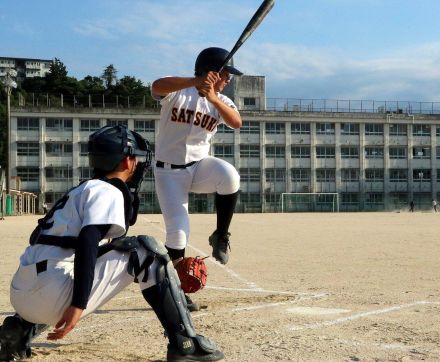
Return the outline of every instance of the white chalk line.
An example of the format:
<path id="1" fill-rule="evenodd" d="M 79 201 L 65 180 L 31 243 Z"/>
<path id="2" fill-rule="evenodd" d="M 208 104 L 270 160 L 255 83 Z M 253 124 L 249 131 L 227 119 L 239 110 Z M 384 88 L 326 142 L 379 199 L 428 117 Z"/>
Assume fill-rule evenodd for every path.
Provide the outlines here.
<path id="1" fill-rule="evenodd" d="M 225 291 L 238 292 L 244 292 L 255 293 L 270 294 L 289 295 L 310 296 L 314 296 L 318 295 L 321 296 L 325 296 L 328 294 L 324 293 L 314 293 L 300 292 L 286 291 L 268 290 L 260 288 L 256 289 L 236 288 L 221 287 L 211 286 L 206 286 L 205 289 L 221 290 Z"/>
<path id="2" fill-rule="evenodd" d="M 301 296 L 295 300 L 285 301 L 283 302 L 267 303 L 254 306 L 243 307 L 239 307 L 232 309 L 231 308 L 231 312 L 244 311 L 250 311 L 262 309 L 270 308 L 301 302 L 307 300 L 317 299 L 327 296 L 324 294 L 315 294 L 317 295 Z"/>
<path id="3" fill-rule="evenodd" d="M 370 342 L 365 342 L 355 341 L 340 339 L 336 339 L 335 342 L 346 345 L 350 347 L 365 347 L 369 348 L 373 347 L 384 350 L 398 350 L 406 352 L 421 354 L 432 353 L 440 353 L 440 349 L 435 349 L 437 348 L 430 349 L 425 346 L 420 347 L 416 346 L 397 344 L 385 344 Z"/>
<path id="4" fill-rule="evenodd" d="M 205 289 L 217 290 L 233 292 L 253 293 L 270 294 L 282 295 L 301 296 L 306 296 L 323 297 L 328 295 L 325 293 L 309 293 L 305 292 L 283 291 L 261 289 L 235 288 L 222 287 L 210 286 L 206 286 Z M 133 296 L 129 296 L 113 298 L 113 301 L 130 299 L 141 298 L 138 294 Z"/>
<path id="5" fill-rule="evenodd" d="M 354 314 L 350 316 L 338 318 L 337 319 L 320 322 L 312 323 L 300 326 L 290 326 L 289 330 L 295 331 L 299 331 L 313 329 L 323 328 L 347 322 L 366 317 L 373 315 L 383 314 L 404 309 L 413 307 L 419 305 L 440 305 L 440 302 L 420 301 L 412 303 L 399 305 L 387 308 Z"/>
<path id="6" fill-rule="evenodd" d="M 265 303 L 253 306 L 239 307 L 227 310 L 227 312 L 232 312 L 249 311 L 268 308 L 271 308 L 284 305 L 297 303 L 302 301 L 316 299 L 326 296 L 325 294 L 317 294 L 315 295 L 308 295 L 300 296 L 298 299 L 289 301 L 272 303 Z M 145 314 L 141 316 L 129 317 L 114 318 L 110 321 L 101 323 L 95 325 L 80 327 L 75 328 L 72 332 L 77 331 L 81 331 L 93 329 L 100 328 L 105 325 L 114 324 L 121 324 L 130 323 L 137 320 L 143 320 L 147 321 L 156 320 L 156 316 L 152 315 Z M 218 310 L 214 312 L 191 313 L 192 318 L 198 318 L 215 314 L 222 311 Z M 146 305 L 146 309 L 150 309 L 148 305 Z M 146 310 L 145 313 L 150 312 L 150 310 Z M 105 312 L 107 310 L 101 310 Z M 129 298 L 134 298 L 132 297 L 126 297 Z M 119 314 L 121 313 L 117 313 L 116 316 Z"/>

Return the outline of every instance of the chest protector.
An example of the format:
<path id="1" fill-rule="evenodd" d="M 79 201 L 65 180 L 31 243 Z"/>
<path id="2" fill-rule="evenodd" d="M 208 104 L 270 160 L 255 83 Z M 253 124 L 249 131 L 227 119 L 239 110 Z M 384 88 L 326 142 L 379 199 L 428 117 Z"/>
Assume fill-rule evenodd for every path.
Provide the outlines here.
<path id="1" fill-rule="evenodd" d="M 44 217 L 38 220 L 38 224 L 32 233 L 29 239 L 30 245 L 40 244 L 58 246 L 64 248 L 70 248 L 75 249 L 77 236 L 59 236 L 42 234 L 42 230 L 48 230 L 53 227 L 54 222 L 50 221 L 56 211 L 63 208 L 68 200 L 71 189 L 63 197 L 58 200 Z M 129 226 L 134 225 L 136 221 L 139 207 L 139 198 L 137 192 L 132 194 L 125 182 L 117 178 L 108 179 L 103 177 L 101 180 L 111 184 L 122 192 L 124 199 L 124 209 L 125 229 L 126 231 L 124 235 L 128 232 Z"/>

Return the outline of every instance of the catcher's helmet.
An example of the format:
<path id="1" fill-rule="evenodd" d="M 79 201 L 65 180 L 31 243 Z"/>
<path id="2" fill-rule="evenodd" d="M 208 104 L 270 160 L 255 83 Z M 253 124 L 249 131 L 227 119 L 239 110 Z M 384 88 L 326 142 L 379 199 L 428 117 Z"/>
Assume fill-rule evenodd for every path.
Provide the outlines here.
<path id="1" fill-rule="evenodd" d="M 88 147 L 89 165 L 94 169 L 109 172 L 114 170 L 125 156 L 137 156 L 143 159 L 139 162 L 144 164 L 146 170 L 151 164 L 151 152 L 149 143 L 139 134 L 130 130 L 124 125 L 117 125 L 115 126 L 105 126 L 90 135 L 88 143 Z"/>
<path id="2" fill-rule="evenodd" d="M 195 65 L 195 75 L 197 76 L 201 75 L 210 71 L 219 71 L 224 62 L 229 54 L 229 52 L 222 48 L 215 47 L 211 47 L 205 49 L 201 51 L 196 60 Z M 240 75 L 244 74 L 234 67 L 233 61 L 231 58 L 223 68 L 223 69 L 229 71 L 229 73 L 236 75 Z"/>

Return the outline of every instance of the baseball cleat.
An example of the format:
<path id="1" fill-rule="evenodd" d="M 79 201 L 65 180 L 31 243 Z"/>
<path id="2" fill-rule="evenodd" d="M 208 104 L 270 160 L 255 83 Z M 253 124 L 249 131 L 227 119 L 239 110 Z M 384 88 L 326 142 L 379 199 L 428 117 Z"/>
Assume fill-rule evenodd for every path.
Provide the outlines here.
<path id="1" fill-rule="evenodd" d="M 20 319 L 12 316 L 8 316 L 10 317 L 6 317 L 0 329 L 0 361 L 14 361 L 23 359 L 31 356 L 31 348 L 27 342 L 26 333 L 21 323 Z"/>
<path id="2" fill-rule="evenodd" d="M 185 355 L 182 354 L 177 347 L 173 347 L 169 343 L 167 353 L 167 362 L 186 362 L 197 361 L 206 362 L 224 360 L 224 354 L 219 350 L 215 350 L 212 352 L 204 352 L 198 348 L 194 353 Z"/>
<path id="3" fill-rule="evenodd" d="M 188 310 L 191 312 L 199 311 L 201 309 L 198 303 L 193 302 L 191 298 L 187 295 L 185 293 L 185 297 L 187 305 Z"/>
<path id="4" fill-rule="evenodd" d="M 229 233 L 224 235 L 220 235 L 216 230 L 209 238 L 209 244 L 213 247 L 212 255 L 216 260 L 222 264 L 226 264 L 228 262 L 229 256 L 230 245 L 229 238 L 231 234 Z"/>

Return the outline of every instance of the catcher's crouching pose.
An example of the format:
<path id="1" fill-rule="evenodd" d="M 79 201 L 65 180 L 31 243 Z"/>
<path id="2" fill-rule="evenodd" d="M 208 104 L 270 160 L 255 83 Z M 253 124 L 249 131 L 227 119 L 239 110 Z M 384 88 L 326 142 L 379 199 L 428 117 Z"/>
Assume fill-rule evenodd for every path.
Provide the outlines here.
<path id="1" fill-rule="evenodd" d="M 143 296 L 153 309 L 165 330 L 169 340 L 167 356 L 167 361 L 215 361 L 223 359 L 223 355 L 210 340 L 196 333 L 176 272 L 165 247 L 149 236 L 125 237 L 128 227 L 136 222 L 138 202 L 137 192 L 146 170 L 150 166 L 151 154 L 148 143 L 138 134 L 128 130 L 125 126 L 103 127 L 89 137 L 89 160 L 95 177 L 70 190 L 64 197 L 58 200 L 46 216 L 38 221 L 38 225 L 30 237 L 30 244 L 20 258 L 20 265 L 11 282 L 11 302 L 17 314 L 5 318 L 0 330 L 0 361 L 8 361 L 31 356 L 30 341 L 50 325 L 55 327 L 46 337 L 51 341 L 62 338 L 73 329 L 79 320 L 99 308 L 132 282 L 137 281 Z M 102 242 L 112 237 L 112 242 Z"/>

